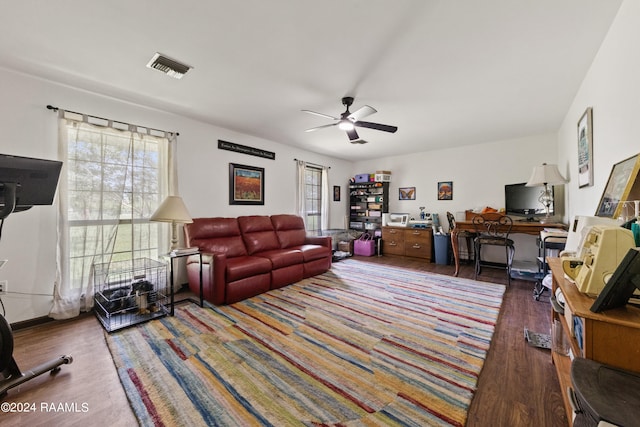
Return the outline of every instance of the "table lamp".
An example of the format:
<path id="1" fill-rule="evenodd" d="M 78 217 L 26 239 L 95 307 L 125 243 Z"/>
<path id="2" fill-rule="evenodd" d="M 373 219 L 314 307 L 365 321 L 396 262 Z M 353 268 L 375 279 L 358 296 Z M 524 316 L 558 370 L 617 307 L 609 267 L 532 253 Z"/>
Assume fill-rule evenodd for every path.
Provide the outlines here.
<path id="1" fill-rule="evenodd" d="M 163 222 L 170 222 L 172 227 L 171 242 L 171 250 L 176 250 L 178 245 L 177 226 L 178 223 L 192 223 L 193 221 L 181 197 L 177 196 L 168 196 L 156 210 L 150 218 L 150 221 Z"/>
<path id="2" fill-rule="evenodd" d="M 538 200 L 544 205 L 546 214 L 545 217 L 540 220 L 541 223 L 548 223 L 552 222 L 552 218 L 550 214 L 550 207 L 553 202 L 553 196 L 549 185 L 562 184 L 566 183 L 567 181 L 560 173 L 556 165 L 543 163 L 542 165 L 534 167 L 532 174 L 525 186 L 533 187 L 534 186 L 545 186 Z"/>

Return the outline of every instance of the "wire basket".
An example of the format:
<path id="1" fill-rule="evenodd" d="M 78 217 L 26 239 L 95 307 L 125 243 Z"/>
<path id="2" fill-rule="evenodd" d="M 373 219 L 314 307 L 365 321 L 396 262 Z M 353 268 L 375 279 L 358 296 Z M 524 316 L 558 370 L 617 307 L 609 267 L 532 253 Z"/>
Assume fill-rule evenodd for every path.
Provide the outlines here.
<path id="1" fill-rule="evenodd" d="M 167 308 L 168 302 L 167 269 L 165 263 L 146 258 L 139 258 L 131 260 L 94 264 L 94 282 L 95 288 L 94 303 L 94 310 L 98 319 L 106 330 L 110 332 L 163 316 L 168 312 Z"/>

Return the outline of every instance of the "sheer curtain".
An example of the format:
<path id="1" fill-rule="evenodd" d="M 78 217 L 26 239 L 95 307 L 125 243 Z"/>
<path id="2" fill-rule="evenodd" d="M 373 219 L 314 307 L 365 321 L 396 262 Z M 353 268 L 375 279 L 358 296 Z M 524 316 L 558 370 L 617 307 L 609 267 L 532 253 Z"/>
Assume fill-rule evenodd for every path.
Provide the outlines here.
<path id="1" fill-rule="evenodd" d="M 296 214 L 302 217 L 306 225 L 306 184 L 305 180 L 306 166 L 306 162 L 300 160 L 296 160 L 297 172 L 296 207 Z"/>
<path id="2" fill-rule="evenodd" d="M 71 118 L 59 109 L 59 157 L 64 163 L 58 188 L 58 222 L 57 267 L 53 306 L 49 315 L 56 319 L 72 318 L 92 307 L 94 292 L 93 265 L 144 257 L 156 259 L 168 242 L 167 229 L 147 220 L 175 184 L 175 162 L 173 154 L 176 142 L 174 134 L 156 135 L 149 129 L 110 121 L 101 125 L 90 123 L 90 117 Z"/>
<path id="3" fill-rule="evenodd" d="M 329 230 L 329 200 L 330 195 L 329 188 L 329 167 L 324 166 L 322 167 L 321 186 L 321 230 Z"/>

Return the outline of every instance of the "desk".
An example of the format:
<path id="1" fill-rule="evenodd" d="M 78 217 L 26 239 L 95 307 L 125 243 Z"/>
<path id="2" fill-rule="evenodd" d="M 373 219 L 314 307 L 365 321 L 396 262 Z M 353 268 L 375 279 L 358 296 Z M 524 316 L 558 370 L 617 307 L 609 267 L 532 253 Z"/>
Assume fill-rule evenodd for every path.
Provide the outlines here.
<path id="1" fill-rule="evenodd" d="M 511 233 L 529 234 L 530 235 L 538 236 L 540 232 L 546 228 L 553 228 L 566 229 L 567 225 L 560 223 L 547 223 L 543 224 L 538 222 L 516 221 L 513 222 Z M 458 233 L 462 230 L 473 232 L 475 232 L 475 228 L 472 221 L 456 221 L 456 226 L 451 232 L 452 249 L 455 262 L 455 269 L 454 276 L 458 276 L 459 272 L 459 256 Z"/>

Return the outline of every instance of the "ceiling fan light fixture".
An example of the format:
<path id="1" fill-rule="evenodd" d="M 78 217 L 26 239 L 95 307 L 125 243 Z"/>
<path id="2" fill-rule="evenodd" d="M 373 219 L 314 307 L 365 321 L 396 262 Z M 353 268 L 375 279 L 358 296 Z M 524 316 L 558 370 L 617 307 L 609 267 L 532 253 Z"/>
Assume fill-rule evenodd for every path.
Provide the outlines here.
<path id="1" fill-rule="evenodd" d="M 154 69 L 162 72 L 173 78 L 180 79 L 193 67 L 187 65 L 179 62 L 157 52 L 152 58 L 147 65 L 148 68 Z"/>
<path id="2" fill-rule="evenodd" d="M 354 129 L 355 128 L 354 123 L 348 120 L 342 120 L 338 125 L 338 127 L 342 130 L 346 131 L 350 131 Z"/>

